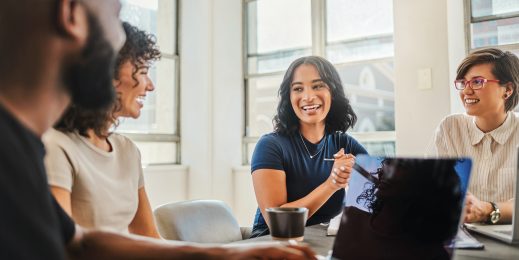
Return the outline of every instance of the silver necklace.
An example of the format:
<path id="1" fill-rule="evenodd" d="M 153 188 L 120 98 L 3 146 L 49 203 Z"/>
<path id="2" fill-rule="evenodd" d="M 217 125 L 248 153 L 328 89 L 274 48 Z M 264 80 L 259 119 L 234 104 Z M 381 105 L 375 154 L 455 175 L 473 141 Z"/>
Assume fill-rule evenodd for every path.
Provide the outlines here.
<path id="1" fill-rule="evenodd" d="M 324 148 L 325 144 L 323 144 L 321 148 L 318 152 L 313 155 L 309 152 L 309 150 L 306 145 L 303 138 L 301 133 L 299 132 L 300 137 L 305 149 L 307 152 L 310 158 L 311 159 L 312 159 L 320 153 Z"/>

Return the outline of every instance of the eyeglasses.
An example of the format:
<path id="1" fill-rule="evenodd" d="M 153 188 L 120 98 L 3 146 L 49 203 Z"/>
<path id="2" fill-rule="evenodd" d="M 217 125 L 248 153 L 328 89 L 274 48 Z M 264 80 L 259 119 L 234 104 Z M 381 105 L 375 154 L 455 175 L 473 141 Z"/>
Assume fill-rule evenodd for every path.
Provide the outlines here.
<path id="1" fill-rule="evenodd" d="M 457 80 L 454 81 L 455 88 L 458 90 L 464 90 L 468 85 L 471 89 L 476 90 L 480 89 L 484 87 L 485 83 L 490 82 L 496 82 L 496 83 L 500 82 L 499 80 L 495 80 L 487 79 L 480 77 L 466 81 L 468 80 L 461 79 Z"/>

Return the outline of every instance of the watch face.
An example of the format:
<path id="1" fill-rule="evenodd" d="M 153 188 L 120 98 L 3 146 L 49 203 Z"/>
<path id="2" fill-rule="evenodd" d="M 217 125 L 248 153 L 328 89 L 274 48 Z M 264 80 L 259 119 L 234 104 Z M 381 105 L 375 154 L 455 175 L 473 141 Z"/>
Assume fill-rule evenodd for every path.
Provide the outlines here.
<path id="1" fill-rule="evenodd" d="M 499 221 L 500 217 L 500 213 L 499 213 L 495 211 L 494 210 L 491 214 L 491 219 L 490 219 L 493 224 L 497 223 Z"/>

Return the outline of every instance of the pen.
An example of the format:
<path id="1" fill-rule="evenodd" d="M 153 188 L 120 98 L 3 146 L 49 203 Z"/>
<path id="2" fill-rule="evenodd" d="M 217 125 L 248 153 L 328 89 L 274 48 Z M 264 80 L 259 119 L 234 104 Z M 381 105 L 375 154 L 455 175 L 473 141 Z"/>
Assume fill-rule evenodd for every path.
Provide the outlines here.
<path id="1" fill-rule="evenodd" d="M 366 170 L 361 166 L 358 164 L 356 162 L 353 166 L 353 170 L 354 169 L 363 176 L 371 182 L 375 184 L 377 184 L 379 180 L 373 176 Z"/>

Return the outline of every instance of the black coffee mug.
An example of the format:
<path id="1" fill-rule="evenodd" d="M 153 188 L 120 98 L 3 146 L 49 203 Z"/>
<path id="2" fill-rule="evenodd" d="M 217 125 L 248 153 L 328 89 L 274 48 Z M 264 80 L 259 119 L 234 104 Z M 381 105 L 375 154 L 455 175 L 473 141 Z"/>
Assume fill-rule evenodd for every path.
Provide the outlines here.
<path id="1" fill-rule="evenodd" d="M 276 240 L 291 240 L 302 241 L 304 237 L 304 232 L 307 218 L 308 214 L 308 209 L 303 207 L 299 208 L 279 207 L 273 208 L 267 208 L 266 212 L 268 216 L 271 237 Z"/>

